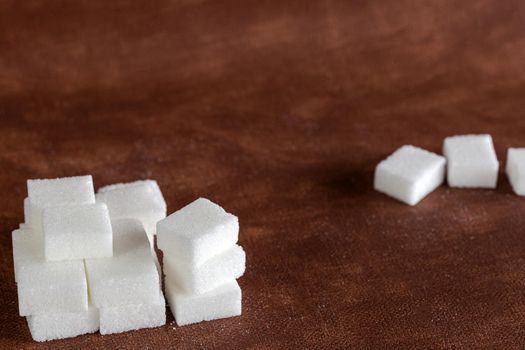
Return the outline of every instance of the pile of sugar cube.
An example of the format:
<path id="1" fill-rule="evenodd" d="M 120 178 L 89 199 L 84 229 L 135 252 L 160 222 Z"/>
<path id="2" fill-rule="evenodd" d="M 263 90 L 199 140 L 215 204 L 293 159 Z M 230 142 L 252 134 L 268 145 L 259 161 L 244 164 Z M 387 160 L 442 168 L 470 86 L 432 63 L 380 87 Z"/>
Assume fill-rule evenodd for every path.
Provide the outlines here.
<path id="1" fill-rule="evenodd" d="M 182 245 L 189 241 L 202 254 L 202 241 L 211 244 L 210 254 L 216 253 L 215 246 L 224 246 L 224 232 L 238 236 L 238 221 L 231 213 L 236 226 L 234 232 L 222 220 L 225 212 L 218 206 L 204 199 L 197 200 L 209 205 L 193 213 L 188 222 L 169 219 L 178 216 L 178 212 L 166 218 L 167 210 L 165 201 L 156 181 L 147 180 L 101 187 L 95 195 L 92 176 L 79 176 L 55 179 L 27 180 L 28 196 L 24 201 L 24 222 L 12 234 L 14 269 L 17 286 L 20 316 L 25 316 L 33 339 L 39 341 L 67 338 L 98 331 L 103 335 L 164 325 L 166 321 L 166 306 L 161 283 L 162 271 L 153 246 L 158 222 L 165 218 L 163 232 L 173 232 L 175 242 Z M 167 288 L 172 310 L 183 310 L 184 318 L 191 314 L 201 314 L 203 320 L 240 315 L 240 288 L 234 300 L 220 293 L 223 299 L 205 294 L 216 310 L 221 308 L 215 303 L 235 303 L 235 312 L 223 309 L 212 312 L 205 305 L 194 300 L 189 305 L 183 298 L 177 283 L 185 283 L 185 278 L 173 277 L 178 286 Z M 223 281 L 225 286 L 232 283 L 224 279 L 232 264 L 224 259 L 215 260 L 214 266 L 196 270 L 197 286 L 196 292 L 202 293 L 211 284 Z M 172 271 L 186 271 L 185 260 L 174 255 L 169 264 Z M 184 240 L 178 240 L 180 224 L 189 230 Z M 242 272 L 234 274 L 237 278 L 244 272 L 244 253 L 242 249 Z M 175 251 L 185 253 L 185 249 L 169 245 Z M 236 256 L 228 254 L 227 258 L 239 263 Z M 206 286 L 202 286 L 202 278 L 206 279 Z M 216 212 L 207 211 L 211 206 Z"/>
<path id="2" fill-rule="evenodd" d="M 236 280 L 243 275 L 245 268 L 245 253 L 241 246 L 237 245 L 239 229 L 239 225 L 237 217 L 225 211 L 219 206 L 204 198 L 200 198 L 164 219 L 158 222 L 157 227 L 159 249 L 163 250 L 163 261 L 166 289 L 166 296 L 173 314 L 179 326 L 203 321 L 235 316 L 241 314 L 241 290 Z"/>
<path id="3" fill-rule="evenodd" d="M 384 193 L 409 205 L 415 205 L 444 182 L 446 174 L 448 185 L 452 187 L 469 188 L 496 188 L 499 166 L 491 136 L 487 134 L 479 135 L 463 135 L 448 137 L 443 141 L 443 156 L 409 145 L 404 145 L 376 166 L 374 177 L 374 188 L 378 191 Z M 508 148 L 506 172 L 515 194 L 525 195 L 525 148 Z"/>

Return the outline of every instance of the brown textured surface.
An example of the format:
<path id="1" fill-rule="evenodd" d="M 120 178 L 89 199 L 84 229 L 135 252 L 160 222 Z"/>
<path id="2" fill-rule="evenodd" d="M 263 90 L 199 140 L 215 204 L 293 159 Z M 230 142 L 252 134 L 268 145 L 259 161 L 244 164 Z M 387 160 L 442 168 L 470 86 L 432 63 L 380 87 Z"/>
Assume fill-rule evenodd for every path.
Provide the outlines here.
<path id="1" fill-rule="evenodd" d="M 487 131 L 494 136 L 498 157 L 503 162 L 507 146 L 525 146 L 525 3 L 521 1 L 185 1 L 134 2 L 0 1 L 0 348 L 148 348 L 172 346 L 179 348 L 354 348 L 358 349 L 427 348 L 522 348 L 525 343 L 525 201 L 513 195 L 503 175 L 496 191 L 440 188 L 415 207 L 408 207 L 371 190 L 373 166 L 400 145 L 410 143 L 438 152 L 445 135 Z M 91 335 L 39 345 L 32 342 L 24 319 L 18 316 L 9 233 L 21 222 L 26 179 L 92 173 L 97 186 L 143 178 L 158 179 L 171 212 L 199 196 L 210 197 L 241 218 L 240 242 L 248 254 L 247 274 L 239 281 L 244 292 L 242 317 L 176 328 L 170 312 L 166 327 L 108 336 Z"/>

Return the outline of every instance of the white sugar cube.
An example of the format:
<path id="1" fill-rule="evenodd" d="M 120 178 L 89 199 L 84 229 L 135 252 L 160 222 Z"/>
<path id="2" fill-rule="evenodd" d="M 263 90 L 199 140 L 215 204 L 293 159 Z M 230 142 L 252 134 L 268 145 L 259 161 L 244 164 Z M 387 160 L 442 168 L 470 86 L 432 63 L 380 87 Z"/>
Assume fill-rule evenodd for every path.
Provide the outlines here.
<path id="1" fill-rule="evenodd" d="M 117 333 L 146 328 L 160 327 L 166 323 L 166 315 L 165 300 L 162 291 L 157 299 L 145 304 L 120 306 L 116 307 L 100 308 L 100 334 L 108 334 Z"/>
<path id="2" fill-rule="evenodd" d="M 145 180 L 134 182 L 111 185 L 100 188 L 96 196 L 97 201 L 102 202 L 107 204 L 112 219 L 129 218 L 135 218 L 142 222 L 148 234 L 152 235 L 156 233 L 156 223 L 160 220 L 166 217 L 167 206 L 156 180 Z"/>
<path id="3" fill-rule="evenodd" d="M 87 286 L 83 261 L 73 261 L 62 264 L 57 262 L 46 262 L 44 258 L 43 238 L 30 229 L 25 229 L 15 230 L 12 234 L 14 269 L 15 267 L 15 278 L 17 282 L 19 305 L 19 312 L 23 316 L 53 312 L 83 311 L 87 309 Z"/>
<path id="4" fill-rule="evenodd" d="M 139 221 L 132 219 L 122 219 L 112 221 L 113 233 L 113 258 L 85 259 L 87 276 L 88 276 L 91 301 L 97 308 L 112 307 L 136 304 L 146 304 L 158 298 L 159 286 L 159 276 L 152 256 L 150 247 L 143 226 Z"/>
<path id="5" fill-rule="evenodd" d="M 18 261 L 33 259 L 33 260 L 38 259 L 43 260 L 43 240 L 41 236 L 34 234 L 34 232 L 31 228 L 25 227 L 12 231 L 13 260 Z"/>
<path id="6" fill-rule="evenodd" d="M 191 294 L 182 291 L 171 281 L 167 277 L 166 282 L 166 295 L 171 311 L 175 317 L 176 323 L 180 326 L 200 322 L 241 315 L 241 300 L 242 296 L 240 288 L 237 281 L 233 280 L 207 293 L 199 295 Z"/>
<path id="7" fill-rule="evenodd" d="M 76 205 L 57 207 L 50 207 L 43 210 L 42 217 L 44 240 L 45 254 L 46 260 L 54 261 L 90 258 L 112 257 L 112 230 L 108 210 L 105 204 L 101 203 L 92 204 Z"/>
<path id="8" fill-rule="evenodd" d="M 31 259 L 19 264 L 17 268 L 17 283 L 19 307 L 19 312 L 21 316 L 44 314 L 50 313 L 87 311 L 88 303 L 87 284 L 83 261 L 81 260 L 54 262 L 48 262 L 38 259 Z"/>
<path id="9" fill-rule="evenodd" d="M 15 281 L 17 281 L 17 273 L 19 266 L 29 261 L 44 261 L 43 241 L 42 237 L 34 233 L 32 229 L 25 227 L 12 232 L 12 239 L 13 257 Z"/>
<path id="10" fill-rule="evenodd" d="M 29 201 L 24 205 L 28 207 L 26 210 L 30 215 L 30 220 L 25 221 L 32 226 L 39 233 L 41 229 L 41 211 L 45 208 L 57 206 L 95 203 L 95 197 L 93 183 L 91 175 L 85 176 L 69 177 L 53 179 L 46 179 L 28 180 L 27 183 Z"/>
<path id="11" fill-rule="evenodd" d="M 95 203 L 93 182 L 91 175 L 84 176 L 68 177 L 53 179 L 36 179 L 27 181 L 28 192 L 28 196 L 33 204 L 42 208 L 50 206 L 70 205 L 74 204 Z"/>
<path id="12" fill-rule="evenodd" d="M 374 189 L 390 196 L 410 205 L 415 205 L 436 188 L 443 183 L 444 179 L 446 162 L 445 158 L 431 152 L 409 145 L 404 145 L 376 166 L 374 178 Z"/>
<path id="13" fill-rule="evenodd" d="M 88 311 L 63 313 L 50 313 L 38 315 L 27 316 L 27 321 L 33 340 L 41 342 L 45 341 L 75 337 L 79 335 L 87 334 L 96 332 L 99 328 L 99 314 L 96 308 L 89 306 Z"/>
<path id="14" fill-rule="evenodd" d="M 157 223 L 157 243 L 159 248 L 166 254 L 176 256 L 192 265 L 200 265 L 210 258 L 226 250 L 235 244 L 238 239 L 239 225 L 237 217 L 224 211 L 221 207 L 204 198 L 200 198 L 162 220 Z"/>
<path id="15" fill-rule="evenodd" d="M 189 293 L 202 294 L 212 290 L 219 286 L 242 276 L 245 270 L 245 263 L 246 259 L 244 250 L 239 245 L 234 245 L 233 247 L 213 257 L 198 267 L 191 265 L 187 265 L 175 256 L 164 255 L 164 272 L 167 277 L 173 281 L 185 291 Z"/>
<path id="16" fill-rule="evenodd" d="M 499 165 L 494 148 L 491 136 L 485 134 L 483 135 L 467 135 L 448 137 L 444 140 L 443 153 L 447 160 L 447 179 L 449 186 L 453 187 L 476 188 L 496 188 Z"/>
<path id="17" fill-rule="evenodd" d="M 507 154 L 506 173 L 513 190 L 517 195 L 525 196 L 525 148 L 508 148 Z"/>

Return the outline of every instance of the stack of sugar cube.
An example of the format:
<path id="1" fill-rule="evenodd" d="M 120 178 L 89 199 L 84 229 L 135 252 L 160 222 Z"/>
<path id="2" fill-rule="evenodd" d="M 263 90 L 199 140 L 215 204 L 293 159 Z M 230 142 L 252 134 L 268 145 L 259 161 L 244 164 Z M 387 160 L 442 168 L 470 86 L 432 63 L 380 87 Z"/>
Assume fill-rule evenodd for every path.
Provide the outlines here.
<path id="1" fill-rule="evenodd" d="M 431 192 L 443 183 L 446 175 L 449 186 L 465 188 L 496 188 L 499 166 L 491 136 L 486 134 L 481 135 L 463 135 L 448 137 L 443 142 L 443 156 L 409 145 L 403 146 L 377 165 L 374 176 L 374 188 L 379 191 L 410 205 L 415 205 Z M 516 179 L 517 167 L 512 165 L 507 168 L 510 178 Z M 509 162 L 512 159 L 510 155 L 517 155 L 517 153 L 509 153 Z"/>
<path id="2" fill-rule="evenodd" d="M 158 245 L 163 252 L 163 263 L 164 267 L 166 296 L 170 307 L 179 326 L 222 318 L 237 316 L 241 314 L 241 290 L 236 280 L 244 274 L 246 260 L 244 250 L 237 244 L 239 231 L 239 225 L 237 217 L 227 212 L 218 205 L 204 198 L 200 198 L 157 223 Z"/>
<path id="3" fill-rule="evenodd" d="M 28 180 L 28 196 L 24 202 L 25 223 L 12 233 L 13 255 L 20 315 L 26 317 L 33 340 L 41 341 L 65 338 L 98 331 L 105 334 L 147 327 L 156 327 L 165 323 L 165 303 L 160 287 L 160 280 L 143 222 L 149 220 L 149 213 L 157 209 L 138 211 L 127 217 L 121 213 L 119 205 L 116 200 L 107 205 L 104 201 L 96 199 L 91 175 L 65 178 L 37 180 Z M 135 206 L 145 205 L 144 197 L 134 200 Z M 120 190 L 126 186 L 117 184 L 113 190 Z M 113 205 L 119 214 L 112 215 Z"/>

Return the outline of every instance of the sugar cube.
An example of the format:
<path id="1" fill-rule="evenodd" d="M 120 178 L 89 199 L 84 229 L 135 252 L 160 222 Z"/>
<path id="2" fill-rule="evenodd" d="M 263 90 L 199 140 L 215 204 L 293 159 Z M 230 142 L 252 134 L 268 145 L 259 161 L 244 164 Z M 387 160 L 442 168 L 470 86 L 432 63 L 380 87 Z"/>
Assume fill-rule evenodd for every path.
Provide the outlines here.
<path id="1" fill-rule="evenodd" d="M 444 179 L 446 161 L 444 157 L 438 155 L 420 148 L 409 145 L 404 145 L 376 166 L 374 178 L 374 186 L 375 190 L 382 192 L 407 204 L 411 205 L 415 205 L 436 188 L 443 183 Z"/>
<path id="2" fill-rule="evenodd" d="M 93 203 L 95 202 L 93 182 L 91 175 L 84 176 L 68 177 L 53 179 L 39 179 L 27 181 L 28 191 L 28 196 L 33 204 L 43 208 L 45 207 L 76 204 Z"/>
<path id="3" fill-rule="evenodd" d="M 99 328 L 99 314 L 96 308 L 89 306 L 87 311 L 58 313 L 50 313 L 27 316 L 27 322 L 33 339 L 38 342 L 74 337 L 85 334 L 96 332 Z"/>
<path id="4" fill-rule="evenodd" d="M 213 257 L 198 267 L 191 265 L 187 265 L 176 256 L 164 255 L 164 272 L 168 278 L 172 280 L 186 292 L 197 294 L 202 294 L 214 289 L 219 286 L 243 275 L 245 268 L 245 251 L 238 245 L 234 245 L 233 247 Z"/>
<path id="5" fill-rule="evenodd" d="M 156 233 L 156 223 L 160 220 L 166 217 L 167 206 L 156 180 L 144 180 L 134 182 L 111 185 L 100 188 L 96 196 L 97 201 L 102 202 L 107 204 L 112 219 L 129 218 L 134 218 L 140 220 L 144 226 L 148 235 L 152 235 Z"/>
<path id="6" fill-rule="evenodd" d="M 179 289 L 174 282 L 166 278 L 166 296 L 171 310 L 176 319 L 176 323 L 180 326 L 200 322 L 241 315 L 241 290 L 236 280 L 233 280 L 214 289 L 204 294 L 198 295 L 184 292 Z"/>
<path id="7" fill-rule="evenodd" d="M 239 225 L 237 217 L 228 213 L 218 205 L 204 198 L 200 198 L 162 220 L 157 223 L 157 243 L 159 248 L 166 254 L 177 256 L 191 265 L 200 265 L 213 256 L 218 254 L 226 250 L 237 242 L 238 238 Z"/>
<path id="8" fill-rule="evenodd" d="M 150 247 L 142 224 L 134 219 L 122 219 L 112 221 L 113 235 L 113 258 L 85 259 L 91 299 L 94 306 L 101 308 L 128 305 L 146 304 L 158 298 L 159 284 L 159 276 L 152 256 Z"/>
<path id="9" fill-rule="evenodd" d="M 78 260 L 55 262 L 48 262 L 42 259 L 29 259 L 18 265 L 17 270 L 17 283 L 19 307 L 19 312 L 21 316 L 34 315 L 61 312 L 68 312 L 87 311 L 88 303 L 87 284 L 83 260 Z"/>
<path id="10" fill-rule="evenodd" d="M 41 228 L 41 214 L 42 209 L 49 207 L 57 206 L 95 203 L 95 197 L 93 183 L 91 175 L 86 176 L 81 176 L 52 179 L 27 180 L 28 194 L 27 212 L 30 213 L 30 220 L 25 220 L 33 226 L 39 233 Z"/>
<path id="11" fill-rule="evenodd" d="M 12 231 L 12 239 L 13 257 L 15 281 L 17 281 L 17 272 L 20 265 L 28 261 L 44 261 L 43 242 L 42 237 L 34 233 L 32 229 L 25 227 Z"/>
<path id="12" fill-rule="evenodd" d="M 83 261 L 69 262 L 63 265 L 59 263 L 45 261 L 42 237 L 29 228 L 15 230 L 12 234 L 13 254 L 15 277 L 17 284 L 19 299 L 19 311 L 22 316 L 41 313 L 64 311 L 83 311 L 87 306 L 87 286 L 85 276 Z"/>
<path id="13" fill-rule="evenodd" d="M 509 148 L 507 152 L 507 156 L 506 173 L 513 190 L 517 195 L 525 196 L 525 148 Z"/>
<path id="14" fill-rule="evenodd" d="M 481 135 L 466 135 L 447 137 L 444 141 L 443 152 L 447 160 L 447 179 L 449 186 L 453 187 L 476 188 L 495 188 L 497 181 L 499 165 L 494 148 L 492 139 L 490 135 L 485 134 Z"/>
<path id="15" fill-rule="evenodd" d="M 112 257 L 112 230 L 108 210 L 105 204 L 101 203 L 92 204 L 76 205 L 57 207 L 51 207 L 44 209 L 42 214 L 45 254 L 46 259 L 51 261 L 68 260 L 90 258 Z"/>
<path id="16" fill-rule="evenodd" d="M 145 328 L 152 328 L 161 326 L 166 323 L 166 315 L 165 300 L 163 294 L 159 290 L 160 296 L 148 303 L 143 304 L 101 308 L 100 311 L 100 334 L 107 334 L 118 333 Z"/>

